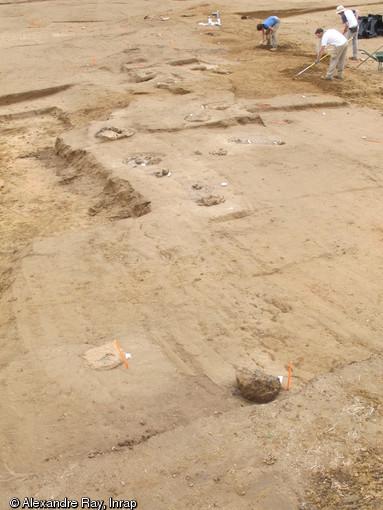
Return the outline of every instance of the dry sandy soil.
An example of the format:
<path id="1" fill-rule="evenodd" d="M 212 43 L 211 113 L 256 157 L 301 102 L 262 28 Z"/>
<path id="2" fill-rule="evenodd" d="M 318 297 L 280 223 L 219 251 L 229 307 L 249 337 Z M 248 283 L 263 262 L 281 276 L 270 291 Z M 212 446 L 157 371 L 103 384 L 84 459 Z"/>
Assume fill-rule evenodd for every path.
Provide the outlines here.
<path id="1" fill-rule="evenodd" d="M 11 497 L 45 500 L 103 500 L 107 510 L 111 499 L 137 502 L 139 508 L 154 509 L 381 509 L 383 494 L 382 390 L 383 154 L 383 76 L 374 60 L 347 62 L 344 81 L 322 82 L 328 59 L 294 79 L 296 74 L 314 61 L 316 52 L 315 27 L 342 29 L 333 2 L 276 1 L 242 2 L 200 3 L 193 0 L 61 1 L 0 2 L 1 93 L 0 98 L 0 215 L 1 229 L 0 270 L 1 509 L 9 508 Z M 255 405 L 238 394 L 235 372 L 245 366 L 285 377 L 278 398 L 268 405 Z M 261 47 L 256 25 L 271 13 L 282 17 L 277 53 Z M 383 13 L 383 3 L 358 4 L 360 15 Z M 217 8 L 221 15 L 222 27 L 201 26 Z M 370 53 L 383 44 L 383 38 L 358 41 Z M 131 357 L 126 368 L 112 342 L 116 340 Z M 294 365 L 289 392 L 285 386 L 291 360 Z M 115 359 L 121 364 L 108 370 L 106 364 Z"/>

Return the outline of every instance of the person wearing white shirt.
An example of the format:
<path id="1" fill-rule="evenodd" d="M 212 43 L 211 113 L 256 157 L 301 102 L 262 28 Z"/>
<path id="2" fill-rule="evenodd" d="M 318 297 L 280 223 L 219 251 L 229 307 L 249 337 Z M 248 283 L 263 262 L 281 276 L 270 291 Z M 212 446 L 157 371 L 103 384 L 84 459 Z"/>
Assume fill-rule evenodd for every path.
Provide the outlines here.
<path id="1" fill-rule="evenodd" d="M 315 63 L 318 63 L 324 53 L 326 45 L 330 45 L 334 46 L 331 56 L 329 69 L 326 75 L 320 78 L 326 80 L 332 80 L 336 67 L 338 71 L 334 78 L 343 79 L 342 73 L 344 69 L 348 45 L 346 37 L 335 29 L 329 29 L 325 31 L 321 28 L 317 28 L 315 34 L 320 41 L 320 48 Z"/>
<path id="2" fill-rule="evenodd" d="M 341 15 L 342 21 L 344 24 L 344 29 L 343 33 L 348 41 L 352 38 L 353 52 L 353 56 L 349 58 L 352 60 L 358 60 L 358 11 L 353 9 L 346 9 L 343 5 L 339 5 L 336 10 L 337 14 Z"/>

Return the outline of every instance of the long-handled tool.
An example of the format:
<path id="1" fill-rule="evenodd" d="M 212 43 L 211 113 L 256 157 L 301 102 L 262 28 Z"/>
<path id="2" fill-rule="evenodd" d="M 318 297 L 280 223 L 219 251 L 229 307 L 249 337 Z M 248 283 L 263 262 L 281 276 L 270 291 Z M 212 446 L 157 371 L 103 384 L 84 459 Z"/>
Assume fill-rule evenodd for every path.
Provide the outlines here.
<path id="1" fill-rule="evenodd" d="M 379 50 L 383 48 L 383 45 L 380 47 L 371 54 L 369 54 L 363 50 L 360 51 L 363 51 L 366 55 L 367 53 L 368 57 L 361 61 L 354 69 L 356 69 L 370 58 L 374 58 L 374 56 Z"/>
<path id="2" fill-rule="evenodd" d="M 318 62 L 314 62 L 310 65 L 308 66 L 293 77 L 294 79 L 305 72 L 306 71 L 310 68 L 312 67 L 331 54 L 331 52 L 328 53 L 321 57 Z"/>

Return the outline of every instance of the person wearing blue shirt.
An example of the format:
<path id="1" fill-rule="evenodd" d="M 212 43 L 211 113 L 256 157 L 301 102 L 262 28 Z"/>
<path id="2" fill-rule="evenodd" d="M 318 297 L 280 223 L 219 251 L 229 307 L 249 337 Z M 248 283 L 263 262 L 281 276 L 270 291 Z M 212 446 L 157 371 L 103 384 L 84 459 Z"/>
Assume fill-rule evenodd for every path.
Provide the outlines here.
<path id="1" fill-rule="evenodd" d="M 260 31 L 262 30 L 262 39 L 261 43 L 262 45 L 266 39 L 267 45 L 273 45 L 270 51 L 277 51 L 277 41 L 276 32 L 278 31 L 280 24 L 280 19 L 275 16 L 271 16 L 261 23 L 257 25 L 257 30 Z M 272 44 L 271 43 L 271 37 L 272 39 Z"/>

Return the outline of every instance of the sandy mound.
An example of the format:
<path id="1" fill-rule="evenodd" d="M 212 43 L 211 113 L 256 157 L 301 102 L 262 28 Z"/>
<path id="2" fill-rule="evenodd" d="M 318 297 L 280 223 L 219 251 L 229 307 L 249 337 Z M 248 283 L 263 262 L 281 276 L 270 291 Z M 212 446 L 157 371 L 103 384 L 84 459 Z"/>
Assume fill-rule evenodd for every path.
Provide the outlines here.
<path id="1" fill-rule="evenodd" d="M 83 358 L 84 362 L 87 367 L 92 368 L 96 370 L 108 370 L 116 367 L 123 363 L 123 361 L 114 343 L 108 343 L 101 346 L 92 348 L 85 352 Z"/>

